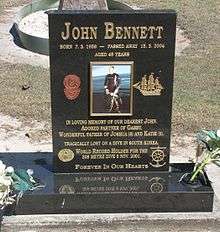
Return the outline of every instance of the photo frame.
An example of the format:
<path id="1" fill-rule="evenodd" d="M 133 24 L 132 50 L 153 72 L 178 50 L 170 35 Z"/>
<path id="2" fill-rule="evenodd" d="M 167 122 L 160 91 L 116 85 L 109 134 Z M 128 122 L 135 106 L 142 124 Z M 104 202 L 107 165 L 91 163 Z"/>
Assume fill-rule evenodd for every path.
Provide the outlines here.
<path id="1" fill-rule="evenodd" d="M 133 116 L 133 84 L 134 62 L 132 61 L 117 61 L 113 62 L 90 62 L 90 116 Z"/>

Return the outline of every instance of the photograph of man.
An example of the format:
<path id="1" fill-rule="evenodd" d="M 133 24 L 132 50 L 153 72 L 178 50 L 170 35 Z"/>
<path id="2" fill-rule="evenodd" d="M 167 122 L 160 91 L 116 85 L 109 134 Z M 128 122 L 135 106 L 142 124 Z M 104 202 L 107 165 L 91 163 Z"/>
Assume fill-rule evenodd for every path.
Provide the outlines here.
<path id="1" fill-rule="evenodd" d="M 104 96 L 105 104 L 104 102 L 106 111 L 120 113 L 120 108 L 122 104 L 122 100 L 120 96 L 120 90 L 121 80 L 119 74 L 115 73 L 114 66 L 110 66 L 109 68 L 109 72 L 105 77 L 104 87 L 105 89 L 105 98 Z"/>
<path id="2" fill-rule="evenodd" d="M 91 62 L 91 67 L 90 89 L 90 112 L 91 116 L 128 116 L 132 115 L 132 100 L 133 90 L 132 85 L 133 71 L 133 62 L 97 62 Z"/>

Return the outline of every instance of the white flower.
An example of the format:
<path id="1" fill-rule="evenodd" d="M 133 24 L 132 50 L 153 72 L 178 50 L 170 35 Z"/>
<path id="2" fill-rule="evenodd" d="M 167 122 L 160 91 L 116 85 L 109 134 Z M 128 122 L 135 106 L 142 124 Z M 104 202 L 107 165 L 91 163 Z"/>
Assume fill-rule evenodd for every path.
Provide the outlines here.
<path id="1" fill-rule="evenodd" d="M 10 177 L 8 176 L 0 176 L 0 185 L 2 185 L 7 186 L 7 187 L 11 185 L 12 181 Z"/>
<path id="2" fill-rule="evenodd" d="M 28 175 L 31 176 L 33 175 L 34 171 L 32 169 L 28 169 L 27 172 Z"/>
<path id="3" fill-rule="evenodd" d="M 0 159 L 0 209 L 5 209 L 3 208 L 10 204 L 11 204 L 15 201 L 14 200 L 11 196 L 10 198 L 11 188 L 11 186 L 13 182 L 13 181 L 10 175 L 6 175 L 9 174 L 10 174 L 14 172 L 14 168 L 10 166 L 6 168 L 6 166 Z"/>
<path id="4" fill-rule="evenodd" d="M 218 129 L 216 133 L 219 138 L 220 136 L 220 129 Z"/>
<path id="5" fill-rule="evenodd" d="M 0 192 L 0 203 L 2 206 L 3 202 L 3 201 L 5 194 L 4 192 Z"/>
<path id="6" fill-rule="evenodd" d="M 14 173 L 14 168 L 11 166 L 10 166 L 6 168 L 6 173 L 10 173 L 8 174 Z"/>
<path id="7" fill-rule="evenodd" d="M 5 199 L 8 195 L 10 191 L 10 190 L 7 186 L 5 190 L 0 192 L 0 201 L 4 201 Z M 1 202 L 0 204 L 2 204 Z"/>

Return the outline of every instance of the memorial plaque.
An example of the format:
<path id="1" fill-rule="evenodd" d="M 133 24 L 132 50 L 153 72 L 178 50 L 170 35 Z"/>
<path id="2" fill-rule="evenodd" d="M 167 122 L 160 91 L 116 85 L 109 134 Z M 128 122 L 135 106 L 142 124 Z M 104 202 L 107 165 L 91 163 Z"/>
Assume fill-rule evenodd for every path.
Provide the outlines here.
<path id="1" fill-rule="evenodd" d="M 120 194 L 143 193 L 161 193 L 167 191 L 168 182 L 168 178 L 169 172 L 147 172 L 125 173 L 120 172 L 116 173 L 104 173 L 100 176 L 99 173 L 71 174 L 57 174 L 54 179 L 55 183 L 55 192 L 61 194 L 89 195 L 92 194 L 110 194 Z"/>
<path id="2" fill-rule="evenodd" d="M 131 11 L 127 12 L 121 11 L 91 11 L 87 12 L 77 11 L 49 11 L 50 54 L 51 76 L 52 110 L 53 145 L 54 157 L 54 168 L 56 172 L 115 172 L 124 171 L 128 172 L 147 171 L 167 171 L 169 166 L 170 137 L 174 63 L 175 45 L 176 17 L 175 11 Z"/>

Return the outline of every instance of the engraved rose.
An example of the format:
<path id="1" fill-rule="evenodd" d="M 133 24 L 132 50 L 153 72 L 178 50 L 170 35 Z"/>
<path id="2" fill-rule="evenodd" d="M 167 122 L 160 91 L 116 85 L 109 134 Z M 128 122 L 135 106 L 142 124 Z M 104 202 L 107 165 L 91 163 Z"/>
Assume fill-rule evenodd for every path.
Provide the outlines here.
<path id="1" fill-rule="evenodd" d="M 65 76 L 63 83 L 64 85 L 64 93 L 67 99 L 70 100 L 75 100 L 79 95 L 81 90 L 80 88 L 81 82 L 80 78 L 76 75 L 72 74 L 73 75 L 69 75 Z"/>
<path id="2" fill-rule="evenodd" d="M 75 100 L 79 95 L 80 93 L 80 89 L 73 90 L 71 89 L 64 89 L 65 97 L 66 95 L 67 99 L 71 100 Z"/>
<path id="3" fill-rule="evenodd" d="M 73 89 L 75 90 L 79 88 L 81 83 L 80 78 L 78 76 L 74 75 L 67 75 L 64 79 L 64 83 L 63 81 L 65 88 L 69 89 Z"/>

